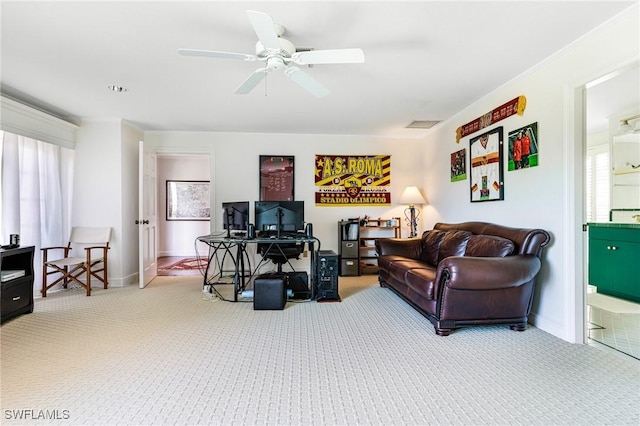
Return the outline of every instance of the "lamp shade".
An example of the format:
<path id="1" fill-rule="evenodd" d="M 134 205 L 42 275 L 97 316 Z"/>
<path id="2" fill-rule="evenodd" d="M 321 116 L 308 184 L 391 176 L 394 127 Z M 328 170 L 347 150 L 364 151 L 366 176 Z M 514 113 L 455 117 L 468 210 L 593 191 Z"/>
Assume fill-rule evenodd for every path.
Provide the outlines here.
<path id="1" fill-rule="evenodd" d="M 398 201 L 399 204 L 406 204 L 410 205 L 421 204 L 425 204 L 426 202 L 419 189 L 415 186 L 408 186 L 404 191 Z"/>

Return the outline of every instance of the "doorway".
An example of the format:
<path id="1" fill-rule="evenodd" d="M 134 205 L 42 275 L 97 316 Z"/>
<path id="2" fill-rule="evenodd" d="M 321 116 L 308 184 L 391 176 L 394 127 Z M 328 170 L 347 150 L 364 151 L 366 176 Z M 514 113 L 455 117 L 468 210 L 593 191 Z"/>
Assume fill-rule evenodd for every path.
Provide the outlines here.
<path id="1" fill-rule="evenodd" d="M 198 275 L 202 273 L 203 269 L 199 258 L 207 255 L 206 245 L 197 242 L 197 237 L 211 234 L 212 219 L 215 223 L 215 209 L 211 208 L 214 199 L 211 162 L 211 154 L 158 152 L 157 156 L 158 230 L 158 275 Z M 168 197 L 168 186 L 174 187 L 176 182 L 188 187 L 189 183 L 194 183 L 194 188 L 200 192 L 204 188 L 208 188 L 208 212 L 196 214 L 192 217 L 185 217 L 177 216 L 171 213 L 168 202 L 172 202 L 172 197 Z"/>
<path id="2" fill-rule="evenodd" d="M 621 158 L 620 150 L 616 148 L 616 141 L 637 139 L 637 146 L 625 152 L 623 163 L 640 163 L 640 66 L 636 64 L 615 72 L 586 85 L 585 122 L 585 198 L 583 216 L 587 223 L 609 224 L 613 223 L 624 228 L 635 223 L 634 214 L 640 214 L 640 186 L 634 186 L 633 182 L 640 181 L 640 169 L 637 174 L 633 170 L 621 181 L 615 169 Z M 612 296 L 603 284 L 599 291 L 590 269 L 598 267 L 593 258 L 593 265 L 589 265 L 589 232 L 584 238 L 584 282 L 586 297 L 585 317 L 588 344 L 602 345 L 640 360 L 640 302 L 619 295 Z"/>

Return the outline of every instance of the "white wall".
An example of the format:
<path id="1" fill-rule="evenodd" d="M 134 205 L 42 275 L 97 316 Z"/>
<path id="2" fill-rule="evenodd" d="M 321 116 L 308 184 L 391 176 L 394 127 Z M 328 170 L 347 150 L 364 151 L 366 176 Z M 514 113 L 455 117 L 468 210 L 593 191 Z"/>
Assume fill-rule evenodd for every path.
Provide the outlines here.
<path id="1" fill-rule="evenodd" d="M 423 183 L 432 207 L 426 210 L 428 226 L 440 220 L 451 222 L 474 220 L 484 220 L 517 227 L 540 227 L 552 233 L 552 242 L 544 253 L 542 270 L 539 276 L 532 318 L 534 324 L 546 331 L 570 341 L 582 341 L 580 321 L 573 322 L 580 313 L 583 298 L 581 241 L 582 205 L 582 182 L 579 178 L 582 168 L 582 135 L 573 131 L 581 117 L 575 115 L 576 103 L 580 101 L 575 92 L 589 82 L 618 68 L 639 60 L 638 9 L 634 8 L 611 21 L 537 67 L 501 87 L 459 113 L 427 137 L 423 158 L 425 175 Z M 449 154 L 464 147 L 469 149 L 469 138 L 479 135 L 481 131 L 462 139 L 459 145 L 455 141 L 455 129 L 520 95 L 526 95 L 527 105 L 523 116 L 512 116 L 484 130 L 504 126 L 505 142 L 508 132 L 534 122 L 538 122 L 540 154 L 538 167 L 510 172 L 504 171 L 505 201 L 469 203 L 469 180 L 452 184 L 449 180 L 448 160 Z"/>
<path id="2" fill-rule="evenodd" d="M 209 155 L 173 155 L 167 156 L 159 155 L 157 164 L 158 204 L 158 256 L 193 256 L 197 253 L 194 247 L 194 242 L 198 236 L 210 234 L 210 221 L 166 221 L 166 180 L 211 181 L 211 160 Z M 215 216 L 219 210 L 212 208 L 210 213 Z M 197 250 L 202 255 L 201 249 Z"/>
<path id="3" fill-rule="evenodd" d="M 145 141 L 148 145 L 156 147 L 163 152 L 201 152 L 210 151 L 213 160 L 212 177 L 214 199 L 212 203 L 213 211 L 225 201 L 251 201 L 251 217 L 253 217 L 253 202 L 259 199 L 259 155 L 293 155 L 295 159 L 295 199 L 305 201 L 305 221 L 313 224 L 314 234 L 322 241 L 322 249 L 338 249 L 338 237 L 337 222 L 342 219 L 367 215 L 375 217 L 402 216 L 405 206 L 394 205 L 386 207 L 316 207 L 314 203 L 315 186 L 314 181 L 314 163 L 316 154 L 359 154 L 364 155 L 391 154 L 391 179 L 392 203 L 396 202 L 405 186 L 421 182 L 422 162 L 417 154 L 424 144 L 423 140 L 323 135 L 245 134 L 194 132 L 145 132 Z M 222 230 L 221 214 L 214 214 L 211 231 Z M 405 228 L 401 231 L 406 237 L 409 231 Z"/>
<path id="4" fill-rule="evenodd" d="M 88 120 L 83 122 L 77 133 L 72 226 L 107 226 L 112 227 L 111 249 L 109 253 L 109 278 L 111 286 L 120 286 L 133 283 L 137 280 L 137 240 L 137 228 L 134 223 L 137 216 L 137 145 L 144 135 L 141 131 L 119 119 L 110 120 Z"/>
<path id="5" fill-rule="evenodd" d="M 121 224 L 123 215 L 121 190 L 122 186 L 121 120 L 105 120 L 103 121 L 83 121 L 77 133 L 75 171 L 74 175 L 73 208 L 71 223 L 75 226 L 101 227 L 106 226 L 112 227 L 112 234 L 109 264 L 109 277 L 113 284 L 122 285 L 117 282 L 123 275 L 121 256 L 123 245 Z"/>

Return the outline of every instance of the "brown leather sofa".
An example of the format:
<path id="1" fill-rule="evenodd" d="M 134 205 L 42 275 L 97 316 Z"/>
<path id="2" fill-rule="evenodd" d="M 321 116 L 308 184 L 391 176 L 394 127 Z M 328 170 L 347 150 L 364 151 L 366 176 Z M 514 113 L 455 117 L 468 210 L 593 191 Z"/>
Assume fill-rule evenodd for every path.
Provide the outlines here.
<path id="1" fill-rule="evenodd" d="M 403 298 L 432 322 L 437 335 L 447 336 L 456 328 L 473 325 L 504 324 L 517 331 L 525 331 L 531 308 L 534 290 L 534 279 L 541 268 L 541 251 L 550 241 L 550 234 L 540 229 L 522 229 L 481 222 L 467 222 L 458 224 L 437 223 L 433 230 L 425 231 L 420 238 L 406 239 L 387 238 L 376 240 L 380 285 L 391 289 Z"/>

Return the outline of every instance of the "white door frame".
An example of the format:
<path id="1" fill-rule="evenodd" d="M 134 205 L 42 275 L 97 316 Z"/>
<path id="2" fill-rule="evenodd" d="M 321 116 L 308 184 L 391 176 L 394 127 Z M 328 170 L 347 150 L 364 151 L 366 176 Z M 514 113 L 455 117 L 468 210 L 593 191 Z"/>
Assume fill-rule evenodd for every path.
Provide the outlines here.
<path id="1" fill-rule="evenodd" d="M 565 199 L 565 234 L 567 238 L 567 247 L 565 255 L 566 268 L 565 281 L 565 339 L 573 343 L 587 343 L 588 334 L 587 327 L 587 278 L 585 271 L 587 263 L 585 246 L 586 234 L 581 227 L 586 223 L 584 198 L 585 184 L 586 135 L 586 100 L 587 88 L 612 77 L 623 71 L 640 66 L 640 62 L 634 61 L 625 65 L 619 66 L 602 75 L 596 76 L 585 83 L 571 88 L 565 87 L 565 126 L 567 157 Z"/>

